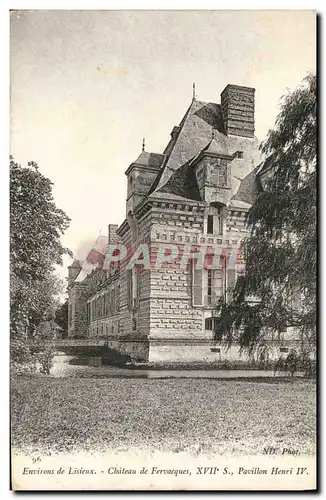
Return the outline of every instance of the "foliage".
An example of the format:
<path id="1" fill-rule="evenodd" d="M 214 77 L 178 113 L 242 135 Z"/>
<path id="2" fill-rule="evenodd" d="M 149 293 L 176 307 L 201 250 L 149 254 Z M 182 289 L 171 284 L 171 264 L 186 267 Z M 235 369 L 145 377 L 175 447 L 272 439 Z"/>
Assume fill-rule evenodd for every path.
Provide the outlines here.
<path id="1" fill-rule="evenodd" d="M 39 356 L 38 357 L 38 361 L 40 364 L 40 372 L 47 375 L 50 375 L 50 371 L 53 365 L 53 359 L 54 353 L 53 349 L 49 346 L 46 346 L 46 348 L 40 352 Z"/>
<path id="2" fill-rule="evenodd" d="M 62 256 L 66 253 L 71 254 L 69 250 L 62 246 L 60 238 L 69 225 L 69 219 L 63 211 L 57 208 L 53 199 L 51 181 L 42 175 L 34 162 L 29 162 L 27 166 L 22 166 L 10 158 L 10 298 L 11 314 L 10 321 L 11 337 L 24 344 L 26 337 L 33 338 L 40 324 L 54 317 L 54 312 L 58 304 L 57 297 L 62 290 L 62 282 L 54 273 L 55 265 L 62 265 Z M 20 352 L 23 353 L 25 347 L 21 346 Z M 18 352 L 14 346 L 16 357 Z"/>
<path id="3" fill-rule="evenodd" d="M 68 333 L 68 300 L 64 300 L 66 301 L 60 305 L 55 312 L 55 321 L 58 326 L 62 331 L 62 337 L 66 337 Z"/>
<path id="4" fill-rule="evenodd" d="M 11 374 L 23 374 L 38 371 L 44 374 L 50 375 L 50 371 L 53 365 L 54 349 L 52 345 L 46 342 L 43 336 L 37 332 L 33 339 L 29 340 L 28 342 L 23 338 L 18 336 L 11 339 L 10 348 L 11 349 L 10 364 Z"/>
<path id="5" fill-rule="evenodd" d="M 11 385 L 12 395 L 12 445 L 20 454 L 39 453 L 43 455 L 67 454 L 77 452 L 102 452 L 106 454 L 121 452 L 129 453 L 135 448 L 139 451 L 184 452 L 188 454 L 237 455 L 256 455 L 268 446 L 286 446 L 298 450 L 300 454 L 315 453 L 315 435 L 316 387 L 314 382 L 294 379 L 288 382 L 277 380 L 257 382 L 190 379 L 158 380 L 112 378 L 108 379 L 37 378 L 29 377 L 14 377 Z"/>
<path id="6" fill-rule="evenodd" d="M 294 373 L 299 371 L 303 371 L 304 375 L 310 377 L 316 377 L 316 360 L 310 356 L 307 352 L 301 352 L 299 353 L 292 348 L 286 357 L 280 357 L 276 360 L 274 368 L 274 374 L 283 372 L 288 373 L 293 377 Z"/>
<path id="7" fill-rule="evenodd" d="M 250 352 L 260 349 L 264 349 L 275 333 L 280 336 L 288 326 L 295 328 L 303 342 L 313 346 L 315 342 L 316 326 L 316 214 L 317 210 L 316 195 L 316 78 L 312 75 L 305 79 L 300 87 L 283 97 L 281 109 L 276 121 L 275 129 L 269 132 L 267 139 L 262 145 L 262 150 L 266 158 L 260 169 L 261 189 L 254 203 L 249 211 L 247 220 L 249 235 L 243 242 L 244 255 L 246 267 L 244 273 L 238 278 L 231 302 L 218 304 L 219 320 L 215 337 L 224 337 L 230 344 L 236 339 L 235 332 L 242 348 Z M 255 301 L 250 301 L 248 297 L 254 297 Z"/>

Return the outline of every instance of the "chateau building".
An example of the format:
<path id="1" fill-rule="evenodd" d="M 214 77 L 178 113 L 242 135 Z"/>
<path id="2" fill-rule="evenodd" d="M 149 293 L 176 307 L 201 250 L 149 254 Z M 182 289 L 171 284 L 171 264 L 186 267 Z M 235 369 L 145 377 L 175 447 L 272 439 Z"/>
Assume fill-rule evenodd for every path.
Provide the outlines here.
<path id="1" fill-rule="evenodd" d="M 113 347 L 139 361 L 180 360 L 209 360 L 230 358 L 238 355 L 236 346 L 227 352 L 213 340 L 214 316 L 217 301 L 222 298 L 226 301 L 238 275 L 243 269 L 241 255 L 237 250 L 246 234 L 245 217 L 256 195 L 262 187 L 264 172 L 260 173 L 262 159 L 258 140 L 255 136 L 255 88 L 228 84 L 221 94 L 219 103 L 203 102 L 194 98 L 179 125 L 172 127 L 170 140 L 162 153 L 148 153 L 144 147 L 140 155 L 126 170 L 127 183 L 126 216 L 121 225 L 108 225 L 108 237 L 99 236 L 85 262 L 74 261 L 69 268 L 68 286 L 69 298 L 69 337 L 85 337 L 101 339 Z M 125 258 L 113 262 L 110 257 L 119 255 L 123 248 L 127 249 Z M 235 255 L 232 265 L 228 265 L 231 255 Z M 114 245 L 121 249 L 112 253 Z"/>

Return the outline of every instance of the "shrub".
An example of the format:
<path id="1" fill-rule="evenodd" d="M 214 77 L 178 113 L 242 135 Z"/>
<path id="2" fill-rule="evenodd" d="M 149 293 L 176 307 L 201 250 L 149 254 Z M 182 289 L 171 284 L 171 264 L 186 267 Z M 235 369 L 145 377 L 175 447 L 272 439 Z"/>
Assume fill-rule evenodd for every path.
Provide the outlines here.
<path id="1" fill-rule="evenodd" d="M 280 357 L 276 360 L 274 368 L 274 374 L 278 372 L 283 372 L 288 373 L 292 376 L 294 376 L 294 373 L 301 370 L 304 374 L 304 376 L 316 376 L 316 359 L 312 358 L 309 354 L 305 352 L 300 354 L 292 348 L 286 357 Z"/>
<path id="2" fill-rule="evenodd" d="M 50 347 L 46 347 L 43 351 L 39 353 L 37 357 L 40 364 L 40 372 L 47 375 L 50 375 L 50 371 L 53 365 L 53 360 L 54 352 L 52 348 Z"/>

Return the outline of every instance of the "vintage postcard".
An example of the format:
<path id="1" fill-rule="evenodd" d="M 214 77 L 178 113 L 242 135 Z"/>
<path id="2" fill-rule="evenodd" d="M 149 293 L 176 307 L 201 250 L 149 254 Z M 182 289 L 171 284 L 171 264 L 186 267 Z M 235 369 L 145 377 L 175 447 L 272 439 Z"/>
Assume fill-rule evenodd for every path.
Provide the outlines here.
<path id="1" fill-rule="evenodd" d="M 10 103 L 11 123 L 10 178 L 10 295 L 11 461 L 13 490 L 144 490 L 309 491 L 317 489 L 316 386 L 316 214 L 317 210 L 316 113 L 316 12 L 311 10 L 180 10 L 15 10 L 10 13 Z"/>

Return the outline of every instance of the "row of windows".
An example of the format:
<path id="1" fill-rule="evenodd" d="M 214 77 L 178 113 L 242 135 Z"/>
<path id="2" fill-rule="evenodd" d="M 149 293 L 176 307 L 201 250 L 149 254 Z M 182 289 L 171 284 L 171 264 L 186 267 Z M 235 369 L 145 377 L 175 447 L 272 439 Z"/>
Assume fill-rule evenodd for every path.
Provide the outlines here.
<path id="1" fill-rule="evenodd" d="M 217 304 L 218 300 L 223 297 L 226 301 L 230 297 L 234 288 L 236 280 L 236 268 L 222 269 L 224 268 L 211 269 L 197 268 L 195 259 L 192 264 L 192 300 L 194 306 L 203 306 L 212 307 Z M 140 269 L 135 266 L 133 269 L 127 271 L 127 302 L 129 310 L 137 308 L 139 304 L 140 276 Z"/>
<path id="2" fill-rule="evenodd" d="M 91 335 L 94 336 L 99 336 L 118 335 L 119 332 L 118 323 L 119 322 L 113 322 L 109 324 L 102 324 L 94 325 L 91 329 Z"/>
<path id="3" fill-rule="evenodd" d="M 119 287 L 117 287 L 104 293 L 104 294 L 88 303 L 88 317 L 89 321 L 91 321 L 111 315 L 117 314 L 119 310 L 120 292 Z"/>

